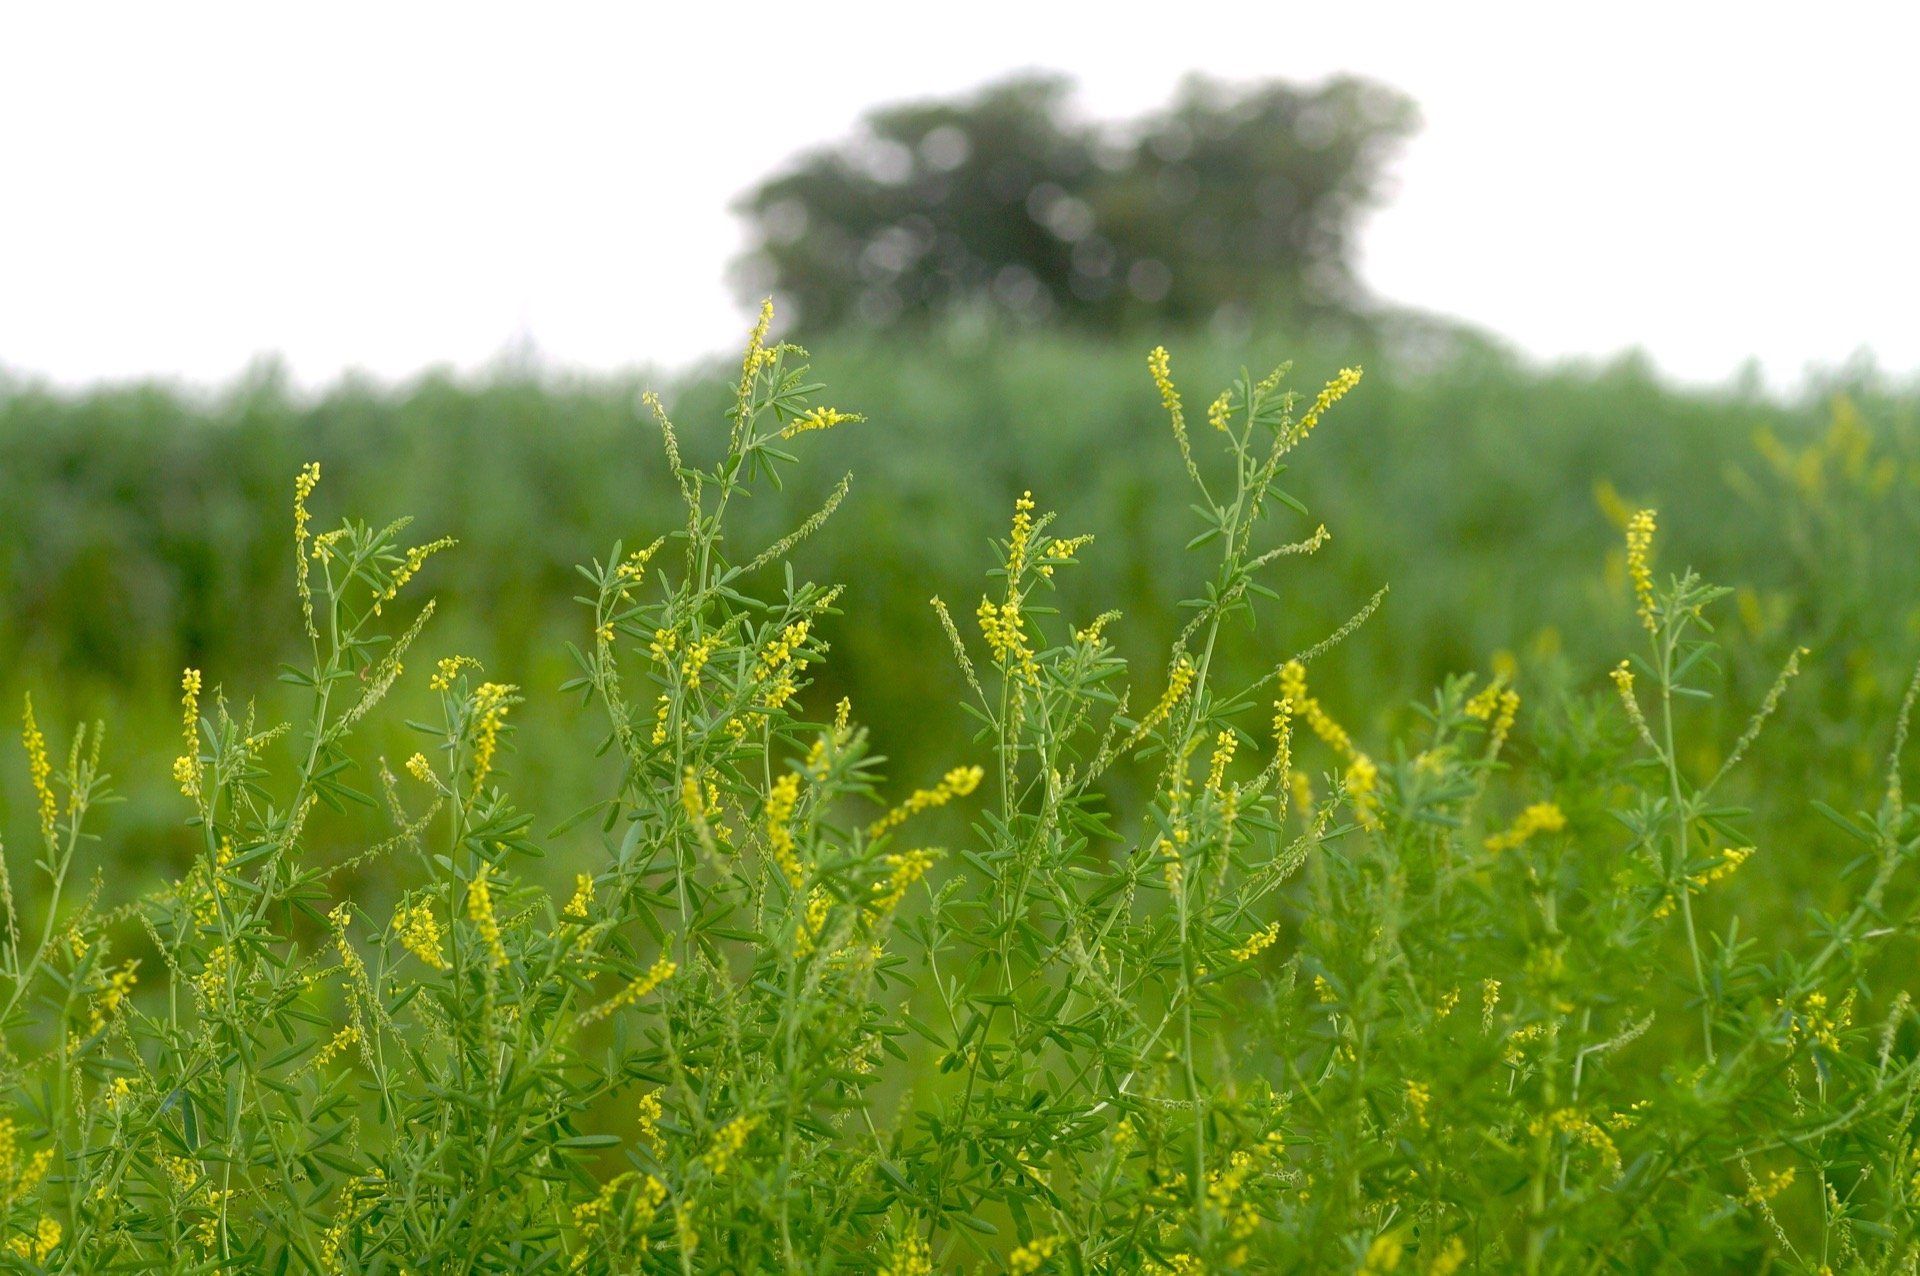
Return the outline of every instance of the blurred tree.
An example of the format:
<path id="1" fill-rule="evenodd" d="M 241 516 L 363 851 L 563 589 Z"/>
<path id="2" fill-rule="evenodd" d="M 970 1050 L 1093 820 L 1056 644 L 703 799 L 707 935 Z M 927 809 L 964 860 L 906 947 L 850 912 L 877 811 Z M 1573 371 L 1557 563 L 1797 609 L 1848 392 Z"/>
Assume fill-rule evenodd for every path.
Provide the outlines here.
<path id="1" fill-rule="evenodd" d="M 964 310 L 995 311 L 1029 323 L 1062 320 L 1099 328 L 1118 328 L 1147 316 L 1188 324 L 1260 314 L 1353 313 L 1364 299 L 1349 262 L 1355 216 L 1379 198 L 1383 163 L 1418 121 L 1412 102 L 1392 89 L 1344 77 L 1307 89 L 1280 83 L 1243 89 L 1189 77 L 1170 108 L 1122 127 L 1098 128 L 1074 123 L 1066 108 L 1071 84 L 1057 75 L 1024 75 L 992 85 L 963 100 L 891 106 L 871 113 L 853 137 L 807 156 L 742 197 L 755 245 L 735 266 L 742 295 L 755 299 L 771 291 L 808 326 L 883 325 Z"/>

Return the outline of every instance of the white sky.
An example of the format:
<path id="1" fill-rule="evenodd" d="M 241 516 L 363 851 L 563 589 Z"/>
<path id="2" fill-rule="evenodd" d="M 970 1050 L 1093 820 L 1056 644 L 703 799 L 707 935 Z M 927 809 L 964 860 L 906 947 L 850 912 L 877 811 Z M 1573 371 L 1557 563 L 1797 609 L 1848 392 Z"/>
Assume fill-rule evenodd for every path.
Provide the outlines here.
<path id="1" fill-rule="evenodd" d="M 552 365 L 596 369 L 683 361 L 734 345 L 744 322 L 724 278 L 742 236 L 729 202 L 798 149 L 840 137 L 871 104 L 959 92 L 1023 66 L 1069 72 L 1091 116 L 1126 116 L 1165 102 L 1183 72 L 1312 80 L 1344 70 L 1372 76 L 1411 94 L 1426 119 L 1395 171 L 1397 194 L 1364 231 L 1362 277 L 1385 298 L 1478 321 L 1538 356 L 1607 355 L 1636 344 L 1683 380 L 1722 381 L 1753 356 L 1777 387 L 1869 347 L 1890 372 L 1920 371 L 1920 248 L 1914 155 L 1920 132 L 1919 20 L 1909 5 L 1809 5 L 1312 3 L 966 4 L 605 5 L 585 4 L 91 4 L 0 1 L 0 366 L 72 384 L 153 374 L 216 383 L 273 350 L 310 386 L 352 368 L 399 379 L 438 363 L 472 368 L 529 339 Z"/>

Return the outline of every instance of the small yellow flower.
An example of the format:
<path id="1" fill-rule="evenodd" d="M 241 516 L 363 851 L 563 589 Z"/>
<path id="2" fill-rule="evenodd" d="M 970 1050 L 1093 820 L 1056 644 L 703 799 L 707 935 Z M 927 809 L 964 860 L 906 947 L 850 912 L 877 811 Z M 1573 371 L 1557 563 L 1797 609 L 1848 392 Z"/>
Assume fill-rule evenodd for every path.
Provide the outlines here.
<path id="1" fill-rule="evenodd" d="M 433 780 L 433 771 L 429 761 L 422 752 L 416 751 L 405 763 L 406 770 L 418 781 L 424 784 L 430 784 Z"/>

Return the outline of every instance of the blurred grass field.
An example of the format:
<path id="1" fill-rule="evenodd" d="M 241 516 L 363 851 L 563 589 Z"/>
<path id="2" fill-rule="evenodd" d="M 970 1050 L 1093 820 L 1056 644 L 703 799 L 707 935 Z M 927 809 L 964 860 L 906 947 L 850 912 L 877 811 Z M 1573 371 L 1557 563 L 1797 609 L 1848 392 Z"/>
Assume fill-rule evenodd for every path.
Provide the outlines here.
<path id="1" fill-rule="evenodd" d="M 1878 767 L 1895 699 L 1920 645 L 1920 395 L 1836 377 L 1793 400 L 1666 387 L 1639 361 L 1540 371 L 1468 333 L 1431 333 L 1370 349 L 1287 338 L 1183 340 L 1176 375 L 1200 386 L 1291 356 L 1301 385 L 1364 362 L 1368 383 L 1284 486 L 1338 536 L 1296 575 L 1280 627 L 1232 638 L 1232 676 L 1260 672 L 1339 625 L 1387 585 L 1386 602 L 1320 676 L 1324 696 L 1370 734 L 1362 706 L 1407 705 L 1452 672 L 1512 666 L 1531 698 L 1608 694 L 1605 675 L 1629 635 L 1619 528 L 1630 508 L 1660 508 L 1664 565 L 1739 584 L 1737 632 L 1725 634 L 1735 704 L 1752 702 L 1795 644 L 1813 652 L 1743 796 L 1792 847 L 1744 883 L 1757 922 L 1784 917 L 1835 883 L 1822 822 L 1800 795 L 1846 800 Z M 303 461 L 325 467 L 324 517 L 414 515 L 416 534 L 459 539 L 424 575 L 442 602 L 429 656 L 465 651 L 528 693 L 510 766 L 529 807 L 571 811 L 595 799 L 604 777 L 546 764 L 595 729 L 556 689 L 573 672 L 566 646 L 587 632 L 575 563 L 673 531 L 681 515 L 635 380 L 567 380 L 505 370 L 473 384 L 431 376 L 400 389 L 350 383 L 307 397 L 267 368 L 211 396 L 138 386 L 65 394 L 0 382 L 0 647 L 0 694 L 15 705 L 31 689 L 45 722 L 110 721 L 107 758 L 155 755 L 177 731 L 179 669 L 205 668 L 210 687 L 257 688 L 296 651 L 287 485 Z M 1097 537 L 1063 602 L 1123 601 L 1130 657 L 1161 649 L 1179 624 L 1172 600 L 1193 595 L 1184 495 L 1164 484 L 1173 444 L 1142 361 L 1151 342 L 955 329 L 918 339 L 840 336 L 820 344 L 815 371 L 865 423 L 825 435 L 797 483 L 744 517 L 752 536 L 791 526 L 851 470 L 850 499 L 796 560 L 812 578 L 846 581 L 863 625 L 822 627 L 835 656 L 810 697 L 823 705 L 850 694 L 899 774 L 924 774 L 970 754 L 929 597 L 971 612 L 984 545 L 1025 488 Z M 187 854 L 167 776 L 125 773 L 109 860 Z M 733 370 L 714 366 L 657 385 L 704 462 Z M 24 767 L 0 767 L 10 812 L 26 809 Z M 396 762 L 413 743 L 382 741 Z"/>

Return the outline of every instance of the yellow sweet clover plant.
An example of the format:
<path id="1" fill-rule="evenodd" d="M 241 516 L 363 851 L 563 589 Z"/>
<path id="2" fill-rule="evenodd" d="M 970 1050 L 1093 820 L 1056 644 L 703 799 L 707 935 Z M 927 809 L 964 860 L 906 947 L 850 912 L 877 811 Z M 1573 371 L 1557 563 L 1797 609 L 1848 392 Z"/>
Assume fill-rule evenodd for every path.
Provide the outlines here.
<path id="1" fill-rule="evenodd" d="M 574 691 L 601 725 L 580 760 L 609 759 L 603 798 L 555 826 L 514 805 L 513 732 L 534 681 L 454 653 L 416 658 L 432 617 L 424 582 L 459 562 L 451 540 L 407 541 L 405 522 L 315 532 L 318 465 L 294 480 L 295 604 L 312 662 L 283 676 L 306 703 L 295 721 L 263 728 L 197 669 L 182 676 L 182 749 L 170 769 L 197 852 L 186 872 L 108 910 L 87 882 L 109 788 L 97 725 L 56 754 L 29 702 L 21 718 L 34 871 L 0 874 L 0 1258 L 23 1271 L 1180 1273 L 1720 1270 L 1911 1271 L 1920 1213 L 1914 1002 L 1887 974 L 1912 932 L 1920 819 L 1900 782 L 1910 689 L 1877 795 L 1854 814 L 1828 810 L 1846 883 L 1801 936 L 1743 931 L 1738 868 L 1765 843 L 1717 793 L 1788 691 L 1797 650 L 1717 769 L 1695 766 L 1688 705 L 1715 693 L 1709 617 L 1721 593 L 1688 573 L 1659 577 L 1652 513 L 1626 519 L 1627 632 L 1644 650 L 1591 677 L 1592 695 L 1522 711 L 1523 668 L 1449 680 L 1417 711 L 1322 700 L 1317 673 L 1383 598 L 1353 598 L 1354 620 L 1330 635 L 1292 633 L 1277 570 L 1332 543 L 1279 481 L 1361 375 L 1346 369 L 1308 396 L 1243 374 L 1190 436 L 1168 353 L 1147 361 L 1199 519 L 1192 615 L 1148 671 L 1135 672 L 1110 637 L 1125 619 L 1052 606 L 1057 576 L 1100 554 L 1023 492 L 968 637 L 942 603 L 917 637 L 953 649 L 979 750 L 938 776 L 886 777 L 848 702 L 828 707 L 812 682 L 859 596 L 799 580 L 785 563 L 847 496 L 844 479 L 790 535 L 757 547 L 730 538 L 729 512 L 827 428 L 858 428 L 859 415 L 821 404 L 798 347 L 770 340 L 771 310 L 755 324 L 721 440 L 680 435 L 663 403 L 650 401 L 685 521 L 588 566 Z M 359 742 L 373 715 L 402 715 L 420 737 L 399 778 Z M 1259 654 L 1263 678 L 1223 685 L 1226 652 Z M 564 851 L 570 890 L 542 885 L 533 858 Z"/>

